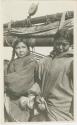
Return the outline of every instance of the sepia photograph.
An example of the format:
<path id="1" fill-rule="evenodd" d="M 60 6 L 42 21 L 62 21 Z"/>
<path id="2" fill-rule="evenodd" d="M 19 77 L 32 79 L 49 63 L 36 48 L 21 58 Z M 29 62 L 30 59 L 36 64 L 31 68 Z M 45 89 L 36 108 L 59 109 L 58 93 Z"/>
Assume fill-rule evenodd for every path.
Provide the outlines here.
<path id="1" fill-rule="evenodd" d="M 71 2 L 67 1 L 63 1 L 31 0 L 30 1 L 26 0 L 3 0 L 2 4 L 3 8 L 3 68 L 3 80 L 4 86 L 3 93 L 4 103 L 3 101 L 4 117 L 4 122 L 50 122 L 55 122 L 53 121 L 63 122 L 68 121 L 73 122 L 75 119 L 74 95 L 74 57 L 74 41 L 75 43 L 74 35 L 75 25 L 74 21 L 75 17 L 75 9 Z"/>

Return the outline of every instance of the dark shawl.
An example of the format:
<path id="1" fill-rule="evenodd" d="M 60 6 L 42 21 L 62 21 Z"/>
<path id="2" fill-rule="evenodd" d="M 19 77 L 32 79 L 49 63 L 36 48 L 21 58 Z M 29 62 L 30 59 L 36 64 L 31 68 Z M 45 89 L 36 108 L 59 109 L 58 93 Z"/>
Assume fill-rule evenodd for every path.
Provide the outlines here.
<path id="1" fill-rule="evenodd" d="M 17 121 L 24 122 L 28 121 L 30 117 L 30 111 L 29 109 L 25 110 L 21 109 L 20 105 L 19 104 L 19 100 L 21 96 L 27 96 L 27 95 L 29 92 L 30 91 L 37 93 L 38 93 L 37 86 L 38 88 L 40 87 L 33 83 L 37 82 L 37 74 L 38 64 L 32 56 L 33 55 L 29 55 L 27 56 L 22 58 L 18 58 L 11 62 L 10 63 L 8 67 L 8 73 L 4 76 L 5 84 L 6 88 L 5 86 L 5 92 L 8 98 L 9 96 L 10 102 L 7 103 L 9 103 L 10 113 L 6 112 L 6 114 L 5 114 L 7 119 L 9 120 L 7 121 L 15 122 Z"/>
<path id="2" fill-rule="evenodd" d="M 4 76 L 5 83 L 6 89 L 7 92 L 11 94 L 9 95 L 13 94 L 11 95 L 20 96 L 25 95 L 30 88 L 31 88 L 34 83 L 35 82 L 36 82 L 37 77 L 37 73 L 36 71 L 38 67 L 38 66 L 37 62 L 33 59 L 31 55 L 28 55 L 28 56 L 20 58 L 18 58 L 13 61 L 9 64 L 8 70 L 8 74 Z"/>

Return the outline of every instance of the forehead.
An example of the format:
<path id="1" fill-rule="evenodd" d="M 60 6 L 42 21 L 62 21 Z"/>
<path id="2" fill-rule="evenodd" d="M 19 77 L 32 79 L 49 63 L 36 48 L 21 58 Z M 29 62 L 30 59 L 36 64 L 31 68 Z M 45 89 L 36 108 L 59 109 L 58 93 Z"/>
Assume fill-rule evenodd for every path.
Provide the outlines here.
<path id="1" fill-rule="evenodd" d="M 18 42 L 16 46 L 16 47 L 19 46 L 27 46 L 24 42 L 20 41 L 22 42 Z"/>
<path id="2" fill-rule="evenodd" d="M 67 40 L 63 40 L 61 41 L 57 40 L 55 44 L 58 46 L 59 45 L 69 45 L 69 42 Z"/>

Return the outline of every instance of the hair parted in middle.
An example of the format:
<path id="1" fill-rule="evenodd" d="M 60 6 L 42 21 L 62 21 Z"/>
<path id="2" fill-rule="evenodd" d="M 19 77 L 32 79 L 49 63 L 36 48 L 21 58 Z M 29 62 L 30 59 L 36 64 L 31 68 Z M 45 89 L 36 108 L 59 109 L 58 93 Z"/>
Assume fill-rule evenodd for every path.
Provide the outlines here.
<path id="1" fill-rule="evenodd" d="M 15 54 L 15 49 L 19 42 L 20 43 L 21 42 L 25 44 L 27 47 L 30 53 L 30 47 L 28 39 L 20 38 L 16 38 L 12 46 L 13 50 L 12 52 L 12 56 L 11 61 L 14 60 Z"/>

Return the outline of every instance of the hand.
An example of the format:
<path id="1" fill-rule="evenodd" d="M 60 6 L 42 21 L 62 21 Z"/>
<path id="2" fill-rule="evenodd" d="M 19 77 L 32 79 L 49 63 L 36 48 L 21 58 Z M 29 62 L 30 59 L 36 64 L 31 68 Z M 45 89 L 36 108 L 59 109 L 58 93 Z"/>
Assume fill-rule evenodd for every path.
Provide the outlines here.
<path id="1" fill-rule="evenodd" d="M 33 109 L 34 104 L 34 100 L 35 96 L 31 94 L 29 95 L 28 96 L 28 101 L 27 105 L 29 109 Z"/>
<path id="2" fill-rule="evenodd" d="M 44 111 L 45 109 L 45 104 L 38 104 L 38 106 L 39 110 Z"/>
<path id="3" fill-rule="evenodd" d="M 38 109 L 42 111 L 44 111 L 46 107 L 45 106 L 45 101 L 43 97 L 37 96 L 36 100 L 37 106 L 38 104 Z"/>
<path id="4" fill-rule="evenodd" d="M 28 97 L 22 96 L 21 98 L 20 96 L 19 103 L 19 104 L 22 109 L 26 109 L 26 108 L 28 101 Z"/>

